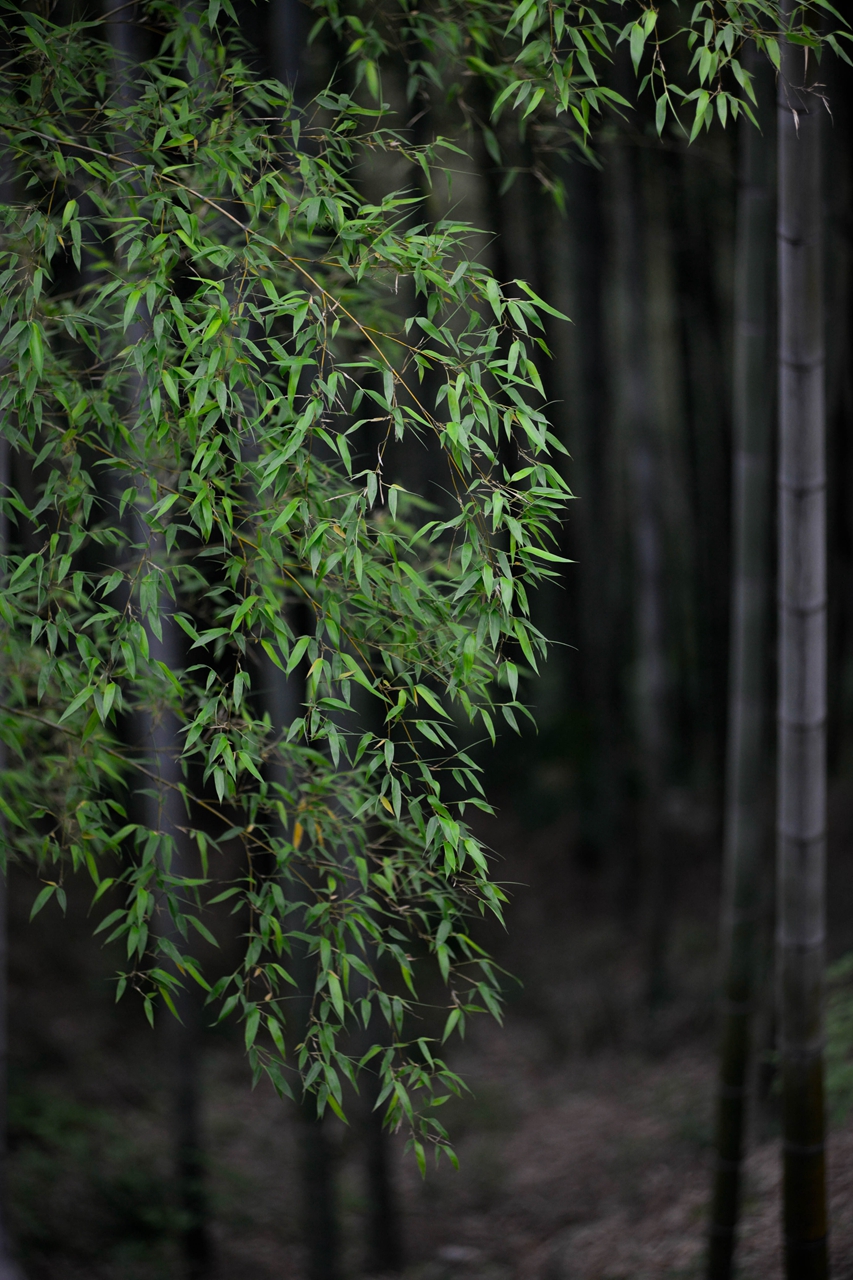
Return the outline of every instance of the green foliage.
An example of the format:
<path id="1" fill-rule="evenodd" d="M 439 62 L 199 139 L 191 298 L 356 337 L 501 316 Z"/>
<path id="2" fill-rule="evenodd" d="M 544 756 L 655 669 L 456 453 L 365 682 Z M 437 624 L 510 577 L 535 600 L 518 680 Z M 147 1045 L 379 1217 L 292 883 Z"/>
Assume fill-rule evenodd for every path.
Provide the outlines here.
<path id="1" fill-rule="evenodd" d="M 446 0 L 427 5 L 405 0 L 388 7 L 340 4 L 340 0 L 313 0 L 320 14 L 314 31 L 330 22 L 355 63 L 358 75 L 378 101 L 381 97 L 379 69 L 384 58 L 401 55 L 408 64 L 410 96 L 429 91 L 431 84 L 451 96 L 462 96 L 473 78 L 488 88 L 491 118 L 480 121 L 489 151 L 499 161 L 499 147 L 491 127 L 508 107 L 516 114 L 522 132 L 532 123 L 544 153 L 554 149 L 561 134 L 586 153 L 592 141 L 593 121 L 608 109 L 627 110 L 632 104 L 606 80 L 615 46 L 627 41 L 640 95 L 648 88 L 653 97 L 655 127 L 660 135 L 669 119 L 691 141 L 717 117 L 723 127 L 742 110 L 754 121 L 755 96 L 750 74 L 741 61 L 743 46 L 750 40 L 780 69 L 779 39 L 782 35 L 820 57 L 824 44 L 850 62 L 842 41 L 852 39 L 848 24 L 827 0 L 812 0 L 786 9 L 776 0 L 699 0 L 686 15 L 676 3 L 657 5 L 646 0 L 619 0 L 628 20 L 604 0 L 575 5 L 544 0 L 482 0 L 461 4 Z M 669 62 L 678 65 L 686 52 L 688 81 L 673 80 Z M 824 31 L 827 15 L 841 24 L 836 30 Z M 560 129 L 554 127 L 561 116 L 567 117 Z"/>
<path id="2" fill-rule="evenodd" d="M 557 572 L 549 531 L 570 495 L 554 462 L 536 360 L 547 306 L 522 282 L 499 282 L 471 258 L 468 228 L 455 220 L 417 226 L 418 200 L 405 190 L 365 204 L 354 179 L 361 164 L 389 152 L 430 175 L 447 143 L 414 148 L 381 103 L 380 62 L 394 52 L 407 60 L 412 94 L 431 83 L 460 94 L 463 76 L 483 87 L 492 124 L 508 109 L 545 132 L 565 115 L 570 137 L 586 149 L 594 114 L 629 104 L 601 79 L 616 43 L 627 39 L 638 74 L 649 52 L 658 131 L 677 100 L 696 103 L 691 131 L 749 108 L 750 86 L 737 54 L 749 37 L 775 56 L 778 4 L 700 2 L 686 26 L 641 3 L 627 24 L 614 24 L 605 6 L 481 3 L 351 11 L 323 0 L 317 23 L 333 25 L 378 107 L 330 90 L 300 111 L 283 85 L 261 81 L 243 65 L 229 4 L 212 0 L 202 18 L 157 0 L 146 9 L 161 46 L 150 62 L 123 66 L 97 21 L 60 26 L 4 3 L 3 163 L 19 194 L 3 208 L 0 266 L 0 411 L 14 479 L 4 502 L 13 530 L 0 604 L 4 650 L 2 733 L 10 757 L 0 801 L 16 853 L 37 865 L 42 883 L 32 911 L 63 907 L 66 869 L 86 868 L 105 913 L 98 926 L 127 953 L 117 992 L 136 987 L 152 1020 L 158 1000 L 173 1008 L 182 981 L 199 982 L 219 1017 L 241 1016 L 251 1067 L 288 1093 L 295 1075 L 337 1113 L 361 1065 L 380 1071 L 388 1122 L 409 1124 L 421 1164 L 426 1139 L 445 1149 L 445 1130 L 427 1113 L 433 1092 L 459 1088 L 430 1035 L 416 1034 L 416 975 L 431 955 L 448 989 L 442 1041 L 478 1008 L 500 1015 L 499 979 L 465 923 L 471 912 L 501 912 L 503 897 L 465 815 L 486 805 L 473 759 L 456 743 L 463 724 L 494 741 L 498 716 L 517 728 L 519 664 L 534 668 L 546 645 L 529 619 L 529 587 Z M 394 479 L 395 448 L 415 442 L 441 456 L 446 476 L 444 506 L 432 509 Z M 233 913 L 246 943 L 238 966 L 215 976 L 201 955 L 226 927 L 218 903 Z M 665 74 L 662 46 L 679 34 L 691 48 L 698 86 L 674 87 Z M 287 1007 L 306 950 L 312 971 L 306 1030 Z M 814 3 L 791 17 L 789 37 L 819 52 Z M 365 1054 L 351 1032 L 360 1023 L 375 1041 Z M 174 792 L 183 818 L 157 817 Z M 496 133 L 481 120 L 490 154 L 501 159 Z M 275 719 L 288 696 L 299 713 Z"/>
<path id="3" fill-rule="evenodd" d="M 35 14 L 12 15 L 2 27 L 7 56 L 0 128 L 21 196 L 3 209 L 0 310 L 1 414 L 15 479 L 4 502 L 13 530 L 1 603 L 4 657 L 2 731 L 10 755 L 2 803 L 17 856 L 33 861 L 44 884 L 32 910 L 52 909 L 69 867 L 89 872 L 107 940 L 121 940 L 128 960 L 117 987 L 172 1006 L 182 981 L 199 982 L 218 1018 L 240 1015 L 252 1069 L 289 1094 L 294 1077 L 340 1115 L 344 1086 L 367 1061 L 380 1072 L 388 1123 L 410 1125 L 419 1162 L 427 1140 L 444 1149 L 444 1128 L 427 1112 L 433 1092 L 459 1088 L 435 1041 L 415 1026 L 416 974 L 431 955 L 448 989 L 443 1039 L 480 1008 L 500 1016 L 499 978 L 465 924 L 470 913 L 501 912 L 503 896 L 465 819 L 470 807 L 487 809 L 473 759 L 455 744 L 460 720 L 494 741 L 496 714 L 516 727 L 519 661 L 535 666 L 545 642 L 529 621 L 528 587 L 556 572 L 548 531 L 569 495 L 555 466 L 534 358 L 546 306 L 521 282 L 509 294 L 469 256 L 467 227 L 453 221 L 418 227 L 416 201 L 403 192 L 366 205 L 351 178 L 360 160 L 389 150 L 429 167 L 436 149 L 417 151 L 349 96 L 328 92 L 299 112 L 283 85 L 260 81 L 241 64 L 216 4 L 196 26 L 178 8 L 151 6 L 164 38 L 151 62 L 121 68 L 98 23 L 57 27 Z M 393 444 L 414 439 L 441 453 L 446 470 L 446 508 L 429 510 L 393 478 Z M 210 905 L 226 902 L 244 937 L 240 964 L 211 981 L 199 952 L 234 929 Z M 286 1003 L 307 949 L 312 1009 L 302 1034 Z M 277 682 L 303 705 L 288 723 L 276 723 L 262 690 Z M 150 741 L 170 723 L 181 764 L 174 781 Z M 169 788 L 182 798 L 177 826 L 155 814 Z M 367 1052 L 353 1050 L 358 1023 L 376 1040 Z"/>

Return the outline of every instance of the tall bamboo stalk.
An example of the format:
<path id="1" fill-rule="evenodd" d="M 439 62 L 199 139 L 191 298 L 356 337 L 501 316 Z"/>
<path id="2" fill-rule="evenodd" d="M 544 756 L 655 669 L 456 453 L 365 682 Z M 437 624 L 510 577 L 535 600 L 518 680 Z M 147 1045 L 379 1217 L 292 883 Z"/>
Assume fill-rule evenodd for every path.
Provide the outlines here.
<path id="1" fill-rule="evenodd" d="M 183 1275 L 188 1280 L 202 1280 L 209 1273 L 212 1257 L 201 1132 L 200 1059 L 199 1049 L 200 1009 L 196 992 L 182 989 L 174 994 L 179 1018 L 166 1024 L 163 1045 L 165 1053 L 176 1189 L 180 1219 L 178 1231 Z M 156 784 L 145 789 L 140 801 L 145 827 L 159 834 L 161 863 L 177 881 L 192 874 L 194 849 L 181 790 L 184 780 L 181 762 L 180 722 L 174 711 L 164 703 L 145 708 L 138 726 L 139 745 Z M 113 76 L 118 96 L 125 107 L 133 104 L 132 68 L 143 60 L 141 14 L 135 2 L 114 11 L 108 3 L 106 28 L 113 52 Z M 163 591 L 160 601 L 161 634 L 146 626 L 151 663 L 160 662 L 172 673 L 184 668 L 184 636 L 174 619 L 171 598 Z M 163 535 L 154 534 L 144 519 L 146 485 L 141 479 L 134 532 L 143 557 L 152 563 L 165 556 Z M 180 950 L 183 941 L 164 899 L 159 914 L 160 931 Z M 128 346 L 142 340 L 145 323 L 140 315 L 127 327 Z M 132 412 L 140 411 L 141 386 L 131 383 L 130 395 Z M 133 156 L 133 142 L 127 139 L 128 156 Z"/>
<path id="2" fill-rule="evenodd" d="M 194 992 L 185 988 L 173 993 L 180 1021 L 167 1015 L 163 1031 L 176 1188 L 180 1217 L 178 1230 L 184 1280 L 206 1280 L 212 1257 L 202 1138 L 199 1035 L 201 1018 L 200 1002 Z M 174 877 L 192 875 L 193 847 L 187 831 L 188 819 L 180 788 L 184 781 L 180 760 L 179 718 L 167 707 L 153 707 L 147 714 L 143 744 L 148 766 L 158 779 L 144 797 L 144 823 L 149 830 L 161 833 L 161 856 Z M 150 660 L 163 663 L 172 672 L 180 671 L 185 664 L 182 636 L 172 617 L 165 614 L 168 597 L 163 596 L 162 640 L 148 629 Z M 184 942 L 164 901 L 158 917 L 161 932 L 179 951 Z M 153 546 L 148 553 L 162 552 L 162 546 Z"/>
<path id="3" fill-rule="evenodd" d="M 571 486 L 583 499 L 571 507 L 567 553 L 578 562 L 573 571 L 575 598 L 568 583 L 559 585 L 570 601 L 566 616 L 579 643 L 576 655 L 550 658 L 567 668 L 563 681 L 575 680 L 575 695 L 590 732 L 589 762 L 580 774 L 578 792 L 579 856 L 583 865 L 611 873 L 622 804 L 618 776 L 623 753 L 618 714 L 618 572 L 614 572 L 614 522 L 612 508 L 612 424 L 607 411 L 606 381 L 601 373 L 606 361 L 604 302 L 605 245 L 601 230 L 604 219 L 602 174 L 591 165 L 575 163 L 564 166 L 568 211 L 566 219 L 552 206 L 550 235 L 537 241 L 537 271 L 541 295 L 560 311 L 583 320 L 575 329 L 558 322 L 548 332 L 554 358 L 543 370 L 546 388 L 560 406 L 560 436 L 571 452 Z"/>
<path id="4" fill-rule="evenodd" d="M 616 255 L 620 318 L 618 345 L 621 412 L 626 441 L 634 586 L 635 636 L 635 727 L 639 772 L 643 790 L 640 820 L 640 870 L 644 908 L 646 991 L 649 1007 L 657 1006 L 667 993 L 668 869 L 661 828 L 661 815 L 666 745 L 666 662 L 664 644 L 664 607 L 660 443 L 657 432 L 649 353 L 644 164 L 640 147 L 630 142 L 615 149 L 613 158 Z"/>
<path id="5" fill-rule="evenodd" d="M 8 859 L 8 832 L 5 819 L 0 816 L 0 839 L 4 847 L 4 865 L 0 870 L 0 1280 L 20 1280 L 21 1274 L 10 1257 L 8 1231 L 7 1127 L 8 1039 L 8 924 L 7 893 Z M 8 493 L 11 480 L 9 443 L 5 435 L 0 433 L 0 493 L 5 497 Z M 4 578 L 9 538 L 9 522 L 4 510 L 0 510 L 0 554 Z M 0 738 L 0 776 L 7 766 L 6 744 Z M 1 191 L 0 200 L 9 198 L 6 192 Z M 0 187 L 5 185 L 0 174 Z"/>
<path id="6" fill-rule="evenodd" d="M 340 1238 L 335 1156 L 326 1119 L 317 1117 L 315 1096 L 307 1095 L 301 1098 L 296 1112 L 299 1191 L 300 1198 L 299 1223 L 304 1251 L 304 1270 L 309 1280 L 337 1280 L 340 1275 Z M 268 13 L 268 56 L 274 77 L 292 89 L 297 106 L 306 100 L 309 90 L 303 62 L 307 35 L 304 10 L 298 0 L 271 0 Z M 263 686 L 261 693 L 276 738 L 284 738 L 292 722 L 301 713 L 305 699 L 305 662 L 289 676 L 271 662 L 263 664 Z M 288 1034 L 291 1052 L 309 1034 L 317 959 L 296 947 L 291 958 L 291 973 L 297 983 L 298 997 L 289 1003 Z M 277 755 L 267 766 L 269 783 L 292 789 L 293 779 L 285 762 Z M 313 627 L 313 619 L 302 615 L 301 607 L 283 606 L 291 611 L 291 622 L 297 629 Z M 288 887 L 288 894 L 300 893 L 298 879 Z"/>
<path id="7" fill-rule="evenodd" d="M 335 1162 L 326 1121 L 317 1117 L 315 1095 L 307 1095 L 300 1100 L 297 1109 L 297 1139 L 300 1193 L 300 1227 L 305 1257 L 304 1266 L 308 1280 L 338 1280 L 340 1273 L 338 1214 L 335 1181 Z M 262 666 L 263 680 L 260 692 L 276 738 L 282 738 L 302 709 L 305 697 L 304 664 L 289 676 L 267 659 Z M 298 996 L 289 1002 L 287 1020 L 291 1057 L 295 1058 L 295 1048 L 309 1034 L 313 991 L 316 975 L 316 959 L 296 946 L 291 957 L 290 970 L 298 989 Z M 285 762 L 278 756 L 273 756 L 267 766 L 267 777 L 273 787 L 292 788 L 293 780 Z M 288 893 L 294 895 L 300 891 L 297 879 L 289 886 Z"/>
<path id="8" fill-rule="evenodd" d="M 0 1280 L 21 1280 L 21 1272 L 11 1258 L 8 1228 L 8 1160 L 7 1145 L 9 1029 L 8 1024 L 8 855 L 9 851 L 8 830 L 5 818 L 0 817 L 0 840 L 3 844 L 4 864 L 0 871 Z M 0 425 L 0 494 L 5 499 L 9 494 L 12 481 L 11 452 L 8 438 Z M 0 148 L 0 202 L 7 204 L 12 202 L 14 195 L 14 173 L 6 153 Z M 5 508 L 0 509 L 0 582 L 5 582 L 7 558 L 9 553 L 9 521 Z M 0 739 L 0 776 L 7 766 L 7 751 L 5 742 Z"/>
<path id="9" fill-rule="evenodd" d="M 709 1248 L 708 1280 L 728 1280 L 732 1276 L 739 1207 L 741 1165 L 746 1124 L 753 1017 L 759 959 L 764 875 L 770 835 L 767 809 L 769 588 L 771 539 L 774 325 L 774 156 L 772 151 L 774 88 L 771 64 L 750 46 L 745 66 L 753 73 L 763 134 L 743 115 L 739 131 L 740 175 L 738 194 L 735 271 L 731 629 L 724 846 L 725 863 L 722 912 L 721 1031 L 715 1138 L 716 1153 Z"/>
<path id="10" fill-rule="evenodd" d="M 824 107 L 820 97 L 803 85 L 809 73 L 807 49 L 784 42 L 778 86 L 779 438 L 779 655 L 777 848 L 778 870 L 778 985 L 784 1145 L 784 1223 L 787 1280 L 824 1280 L 828 1273 L 823 1084 L 822 1013 L 825 919 L 826 721 L 826 504 L 820 123 Z"/>

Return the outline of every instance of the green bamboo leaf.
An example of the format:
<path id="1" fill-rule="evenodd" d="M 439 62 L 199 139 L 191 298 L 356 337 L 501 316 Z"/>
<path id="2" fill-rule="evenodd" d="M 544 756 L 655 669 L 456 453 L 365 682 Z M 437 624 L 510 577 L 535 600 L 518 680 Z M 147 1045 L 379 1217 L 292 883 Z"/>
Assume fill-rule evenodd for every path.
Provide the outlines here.
<path id="1" fill-rule="evenodd" d="M 248 753 L 241 750 L 238 754 L 238 759 L 243 768 L 246 770 L 259 781 L 263 783 L 263 777 L 252 760 Z"/>
<path id="2" fill-rule="evenodd" d="M 377 102 L 380 98 L 379 75 L 377 66 L 374 60 L 368 59 L 364 64 L 364 76 L 371 94 Z"/>
<path id="3" fill-rule="evenodd" d="M 491 305 L 494 312 L 498 320 L 501 320 L 504 312 L 504 304 L 501 299 L 500 292 L 497 282 L 493 277 L 489 276 L 486 280 L 484 290 L 487 299 Z"/>
<path id="4" fill-rule="evenodd" d="M 728 103 L 727 94 L 720 92 L 716 98 L 716 104 L 718 117 L 723 128 L 726 128 L 728 109 Z"/>
<path id="5" fill-rule="evenodd" d="M 105 688 L 103 696 L 103 710 L 102 717 L 105 722 L 109 715 L 116 697 L 117 689 L 117 685 L 113 682 L 109 682 Z"/>
<path id="6" fill-rule="evenodd" d="M 285 669 L 281 659 L 269 641 L 262 639 L 261 645 L 268 657 L 279 670 L 284 671 Z"/>
<path id="7" fill-rule="evenodd" d="M 24 828 L 25 824 L 12 808 L 4 797 L 0 793 L 0 811 L 6 819 L 14 825 L 20 828 Z"/>
<path id="8" fill-rule="evenodd" d="M 644 48 L 647 33 L 644 24 L 638 20 L 631 27 L 629 47 L 631 59 L 634 67 L 635 73 L 638 71 Z"/>
<path id="9" fill-rule="evenodd" d="M 39 557 L 37 553 L 29 553 L 21 562 L 15 570 L 12 575 L 9 582 L 10 587 L 23 577 Z"/>
<path id="10" fill-rule="evenodd" d="M 521 280 L 516 280 L 512 282 L 525 292 L 533 301 L 537 309 L 564 321 L 570 322 L 570 318 L 541 299 L 525 281 Z"/>
<path id="11" fill-rule="evenodd" d="M 34 368 L 40 377 L 42 373 L 44 364 L 44 346 L 41 328 L 37 322 L 32 322 L 30 328 L 29 349 Z"/>
<path id="12" fill-rule="evenodd" d="M 290 501 L 274 522 L 269 532 L 276 533 L 287 527 L 293 515 L 302 501 L 301 496 L 298 496 Z"/>
<path id="13" fill-rule="evenodd" d="M 179 407 L 180 401 L 177 387 L 172 374 L 167 370 L 162 370 L 161 375 L 163 384 L 169 397 L 175 405 Z"/>
<path id="14" fill-rule="evenodd" d="M 452 1009 L 446 1021 L 442 1037 L 442 1043 L 446 1042 L 460 1021 L 462 1014 L 460 1009 L 457 1007 Z"/>
<path id="15" fill-rule="evenodd" d="M 246 1051 L 251 1050 L 256 1038 L 260 1020 L 260 1010 L 256 1007 L 252 1007 L 248 1013 L 246 1019 L 244 1035 L 244 1040 Z"/>
<path id="16" fill-rule="evenodd" d="M 274 1015 L 267 1015 L 267 1026 L 274 1043 L 284 1059 L 286 1053 L 285 1042 L 280 1022 Z"/>
<path id="17" fill-rule="evenodd" d="M 340 1104 L 332 1094 L 328 1094 L 327 1101 L 329 1106 L 337 1117 L 345 1124 L 349 1126 L 349 1122 Z"/>
<path id="18" fill-rule="evenodd" d="M 691 131 L 689 141 L 693 142 L 701 129 L 710 100 L 710 95 L 707 90 L 702 90 L 697 99 L 696 112 L 693 125 Z"/>
<path id="19" fill-rule="evenodd" d="M 342 1023 L 345 1018 L 345 1008 L 343 996 L 339 979 L 331 970 L 328 975 L 328 983 L 329 991 L 333 1006 Z"/>
<path id="20" fill-rule="evenodd" d="M 53 884 L 48 884 L 40 891 L 35 900 L 29 916 L 30 922 L 37 915 L 49 900 L 57 892 L 57 885 Z"/>
<path id="21" fill-rule="evenodd" d="M 92 698 L 96 690 L 95 686 L 89 685 L 76 695 L 65 711 L 60 717 L 58 723 L 61 724 L 73 715 Z"/>
<path id="22" fill-rule="evenodd" d="M 311 637 L 306 635 L 299 638 L 293 648 L 288 659 L 285 670 L 289 676 L 299 663 L 306 652 L 311 641 Z"/>
<path id="23" fill-rule="evenodd" d="M 427 688 L 420 684 L 415 684 L 415 691 L 419 697 L 423 699 L 432 710 L 442 717 L 449 718 L 447 713 L 433 693 Z"/>
<path id="24" fill-rule="evenodd" d="M 216 939 L 201 921 L 194 915 L 190 913 L 185 918 L 210 945 L 218 948 L 218 943 Z"/>
<path id="25" fill-rule="evenodd" d="M 533 94 L 529 103 L 523 114 L 522 119 L 526 119 L 533 112 L 543 99 L 546 91 L 544 87 L 539 87 Z"/>
<path id="26" fill-rule="evenodd" d="M 123 317 L 123 330 L 126 331 L 136 314 L 137 309 L 142 296 L 142 290 L 134 289 L 129 295 L 125 305 Z"/>

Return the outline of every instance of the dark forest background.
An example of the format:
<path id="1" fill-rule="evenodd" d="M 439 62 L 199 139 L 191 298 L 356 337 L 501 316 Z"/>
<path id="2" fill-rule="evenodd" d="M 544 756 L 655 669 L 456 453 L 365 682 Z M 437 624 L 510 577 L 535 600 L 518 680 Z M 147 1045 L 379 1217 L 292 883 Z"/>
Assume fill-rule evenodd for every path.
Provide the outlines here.
<path id="1" fill-rule="evenodd" d="M 644 108 L 602 120 L 591 158 L 534 147 L 509 121 L 498 135 L 502 165 L 481 144 L 476 83 L 406 106 L 402 68 L 383 66 L 383 92 L 420 140 L 470 130 L 451 183 L 423 193 L 428 219 L 452 209 L 481 230 L 480 253 L 502 281 L 522 278 L 573 323 L 552 322 L 543 375 L 575 500 L 560 539 L 570 563 L 561 582 L 539 594 L 535 620 L 555 643 L 547 668 L 525 688 L 539 727 L 478 750 L 498 817 L 481 823 L 511 897 L 507 934 L 485 925 L 480 939 L 507 969 L 507 1029 L 481 1022 L 451 1054 L 473 1091 L 445 1108 L 462 1164 L 421 1178 L 394 1138 L 381 1135 L 364 1096 L 348 1129 L 332 1118 L 319 1128 L 261 1084 L 253 1094 L 238 1033 L 226 1026 L 201 1030 L 193 1098 L 171 1073 L 170 1027 L 149 1028 L 138 1004 L 113 1005 L 114 956 L 90 936 L 86 887 L 70 885 L 67 918 L 52 909 L 27 922 L 37 886 L 23 870 L 10 872 L 10 1076 L 8 1193 L 11 1232 L 24 1272 L 34 1280 L 285 1277 L 325 1280 L 400 1272 L 427 1280 L 701 1275 L 709 1198 L 731 578 L 732 390 L 738 130 L 714 127 L 690 146 L 672 130 L 659 140 Z M 853 70 L 829 60 L 824 68 L 832 114 L 824 134 L 830 613 L 829 961 L 853 950 Z M 743 1276 L 778 1276 L 778 1127 L 772 1007 L 772 758 L 768 755 L 766 941 L 742 1255 Z M 247 54 L 260 73 L 294 80 L 303 102 L 330 80 L 348 84 L 340 49 L 326 33 L 306 45 L 311 13 L 289 0 L 239 7 Z M 853 1276 L 853 1135 L 846 1120 L 842 1043 L 832 1063 L 830 1152 L 836 1277 Z M 175 1171 L 176 1108 L 199 1108 L 202 1163 Z M 430 457 L 410 452 L 399 460 L 409 486 L 431 492 Z M 382 171 L 357 173 L 365 195 L 395 180 L 385 156 Z M 622 45 L 611 82 L 632 74 Z M 765 662 L 772 675 L 775 638 L 769 637 Z"/>

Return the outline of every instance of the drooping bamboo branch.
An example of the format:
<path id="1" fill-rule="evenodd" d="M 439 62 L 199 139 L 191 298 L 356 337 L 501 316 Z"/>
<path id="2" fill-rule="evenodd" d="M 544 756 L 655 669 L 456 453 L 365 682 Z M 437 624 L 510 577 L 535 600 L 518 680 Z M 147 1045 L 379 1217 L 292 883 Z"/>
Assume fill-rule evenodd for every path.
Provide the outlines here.
<path id="1" fill-rule="evenodd" d="M 725 863 L 722 912 L 721 1025 L 715 1140 L 716 1151 L 709 1248 L 708 1280 L 728 1280 L 732 1275 L 739 1209 L 740 1175 L 745 1133 L 752 1025 L 757 982 L 764 872 L 770 843 L 767 811 L 769 586 L 771 509 L 771 465 L 774 400 L 772 385 L 773 373 L 774 247 L 773 78 L 771 64 L 750 48 L 746 63 L 754 78 L 763 133 L 742 115 L 739 138 L 740 157 L 735 270 L 731 631 L 724 848 Z"/>
<path id="2" fill-rule="evenodd" d="M 779 411 L 779 653 L 777 850 L 778 866 L 778 960 L 780 1055 L 783 1095 L 785 1249 L 787 1280 L 823 1280 L 828 1274 L 823 1091 L 822 998 L 825 919 L 826 715 L 826 504 L 820 133 L 823 104 L 819 89 L 808 89 L 808 50 L 785 41 L 778 92 Z"/>

